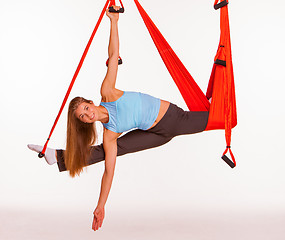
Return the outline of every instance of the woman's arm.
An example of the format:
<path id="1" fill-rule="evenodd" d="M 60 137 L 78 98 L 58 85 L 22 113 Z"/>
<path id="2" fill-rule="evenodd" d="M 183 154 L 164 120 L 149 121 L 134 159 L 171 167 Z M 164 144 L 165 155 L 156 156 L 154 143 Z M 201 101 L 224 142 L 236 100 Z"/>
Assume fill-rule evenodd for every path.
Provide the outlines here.
<path id="1" fill-rule="evenodd" d="M 117 152 L 117 138 L 119 134 L 111 132 L 111 131 L 104 129 L 103 140 L 103 145 L 105 153 L 105 170 L 102 178 L 100 195 L 97 206 L 94 212 L 94 216 L 92 228 L 95 231 L 99 229 L 102 225 L 105 213 L 104 208 L 110 191 L 114 174 L 116 160 Z"/>
<path id="2" fill-rule="evenodd" d="M 118 25 L 119 13 L 109 13 L 108 8 L 106 12 L 107 15 L 110 19 L 110 35 L 108 51 L 109 58 L 108 63 L 108 67 L 106 75 L 101 86 L 101 93 L 102 97 L 110 94 L 110 91 L 114 90 L 116 81 L 118 67 L 119 49 Z M 115 6 L 113 7 L 117 10 L 120 8 Z"/>

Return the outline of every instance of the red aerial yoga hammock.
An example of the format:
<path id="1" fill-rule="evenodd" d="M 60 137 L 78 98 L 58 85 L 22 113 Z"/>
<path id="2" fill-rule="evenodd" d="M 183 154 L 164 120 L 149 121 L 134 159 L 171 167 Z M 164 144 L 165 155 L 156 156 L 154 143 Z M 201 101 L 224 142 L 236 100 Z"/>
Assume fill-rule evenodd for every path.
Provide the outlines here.
<path id="1" fill-rule="evenodd" d="M 222 159 L 232 168 L 236 166 L 236 162 L 231 149 L 231 129 L 236 126 L 237 122 L 235 95 L 233 71 L 231 52 L 231 48 L 227 0 L 222 1 L 216 0 L 213 8 L 221 10 L 220 26 L 221 32 L 219 45 L 209 82 L 206 97 L 185 67 L 165 39 L 153 22 L 137 0 L 134 1 L 145 24 L 153 40 L 162 59 L 183 97 L 190 111 L 209 111 L 209 118 L 206 130 L 225 129 L 225 133 L 227 146 L 223 154 Z M 97 23 L 80 61 L 65 97 L 59 112 L 46 143 L 39 157 L 43 157 L 47 146 L 48 142 L 58 120 L 66 102 L 76 78 L 82 65 L 95 34 L 103 17 L 105 10 L 109 3 L 109 7 L 115 4 L 115 0 L 107 0 Z M 225 155 L 229 150 L 232 161 Z M 120 12 L 124 12 L 123 4 L 120 0 L 121 6 Z"/>
<path id="2" fill-rule="evenodd" d="M 183 64 L 172 49 L 153 22 L 137 0 L 134 1 L 145 24 L 160 55 L 177 86 L 190 111 L 209 111 L 209 118 L 206 130 L 225 129 L 227 147 L 223 154 L 222 159 L 233 168 L 236 164 L 235 159 L 231 150 L 231 129 L 236 126 L 237 122 L 235 95 L 233 71 L 231 52 L 230 32 L 228 15 L 227 0 L 225 0 L 219 3 L 219 0 L 215 0 L 214 7 L 216 10 L 221 9 L 220 27 L 221 31 L 219 45 L 217 53 L 215 57 L 215 61 L 210 79 L 206 96 L 204 94 L 194 80 Z M 225 154 L 229 151 L 232 159 L 232 162 Z"/>

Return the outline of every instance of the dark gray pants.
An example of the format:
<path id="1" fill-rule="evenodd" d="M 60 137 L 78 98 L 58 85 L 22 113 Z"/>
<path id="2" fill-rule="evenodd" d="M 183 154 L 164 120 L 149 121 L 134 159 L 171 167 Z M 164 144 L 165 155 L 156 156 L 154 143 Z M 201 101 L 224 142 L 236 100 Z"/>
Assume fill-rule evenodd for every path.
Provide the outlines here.
<path id="1" fill-rule="evenodd" d="M 140 151 L 160 146 L 170 141 L 174 137 L 179 135 L 190 134 L 196 133 L 204 131 L 207 125 L 208 119 L 208 112 L 199 112 L 185 111 L 171 103 L 166 113 L 156 126 L 146 131 L 137 129 L 129 132 L 121 137 L 117 139 L 118 150 L 117 151 L 117 156 Z M 91 154 L 88 160 L 88 165 L 90 165 L 105 160 L 105 155 L 102 143 L 102 145 L 92 146 Z M 64 157 L 63 150 L 57 150 L 57 156 L 59 171 L 65 171 L 66 169 L 64 162 Z"/>

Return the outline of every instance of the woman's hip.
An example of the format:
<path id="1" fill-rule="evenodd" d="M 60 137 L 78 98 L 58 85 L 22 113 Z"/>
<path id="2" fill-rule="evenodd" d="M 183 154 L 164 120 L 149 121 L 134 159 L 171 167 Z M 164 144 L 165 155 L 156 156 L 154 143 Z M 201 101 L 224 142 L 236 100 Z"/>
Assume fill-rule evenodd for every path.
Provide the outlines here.
<path id="1" fill-rule="evenodd" d="M 198 133 L 204 131 L 207 125 L 209 113 L 206 111 L 185 111 L 176 105 L 171 103 L 170 104 L 166 112 L 159 122 L 153 127 L 146 131 L 154 132 L 155 133 L 164 135 L 168 137 L 173 137 L 178 135 Z"/>

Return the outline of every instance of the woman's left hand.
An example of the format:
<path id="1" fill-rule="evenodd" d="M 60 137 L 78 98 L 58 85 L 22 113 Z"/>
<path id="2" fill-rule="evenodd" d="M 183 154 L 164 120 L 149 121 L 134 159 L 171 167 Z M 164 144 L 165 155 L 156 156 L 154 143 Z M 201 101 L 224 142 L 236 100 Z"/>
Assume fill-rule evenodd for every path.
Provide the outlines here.
<path id="1" fill-rule="evenodd" d="M 97 206 L 94 212 L 93 211 L 94 216 L 93 220 L 92 229 L 95 231 L 97 231 L 102 225 L 105 214 L 105 212 L 104 207 L 99 207 Z"/>
<path id="2" fill-rule="evenodd" d="M 109 12 L 109 11 L 108 7 L 106 10 L 106 15 L 111 19 L 109 20 L 113 20 L 118 21 L 119 17 L 119 13 L 117 13 Z M 117 11 L 121 8 L 119 6 L 111 6 Z"/>

